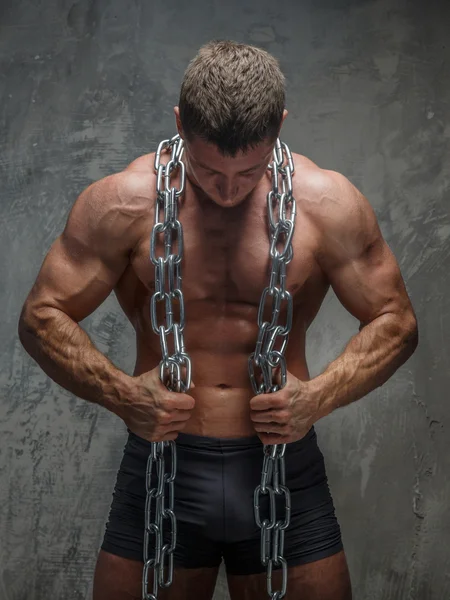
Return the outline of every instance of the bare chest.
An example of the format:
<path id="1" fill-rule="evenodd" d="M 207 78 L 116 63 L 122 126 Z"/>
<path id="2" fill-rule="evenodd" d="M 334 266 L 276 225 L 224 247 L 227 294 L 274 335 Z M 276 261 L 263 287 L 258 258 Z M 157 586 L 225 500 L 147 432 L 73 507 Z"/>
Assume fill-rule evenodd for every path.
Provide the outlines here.
<path id="1" fill-rule="evenodd" d="M 268 285 L 271 265 L 270 251 L 270 241 L 266 211 L 265 196 L 261 194 L 248 205 L 235 210 L 203 205 L 194 201 L 190 203 L 188 193 L 179 216 L 183 229 L 182 285 L 185 303 L 193 305 L 215 307 L 223 313 L 225 309 L 233 310 L 239 308 L 244 311 L 258 306 L 263 289 Z M 322 272 L 315 259 L 315 253 L 318 241 L 306 215 L 300 209 L 297 213 L 296 224 L 293 239 L 294 256 L 287 268 L 287 288 L 294 297 L 294 304 L 310 308 L 307 312 L 315 312 L 314 305 L 321 302 L 327 286 Z M 155 269 L 150 260 L 150 241 L 154 218 L 149 218 L 148 224 L 132 256 L 128 278 L 136 278 L 135 286 L 128 286 L 128 290 L 139 287 L 141 293 L 134 297 L 134 302 L 143 302 L 147 308 L 149 298 L 155 288 Z M 158 244 L 158 255 L 164 255 L 163 239 L 161 235 Z M 125 303 L 132 302 L 132 298 L 126 299 L 127 290 L 122 285 L 122 296 Z"/>

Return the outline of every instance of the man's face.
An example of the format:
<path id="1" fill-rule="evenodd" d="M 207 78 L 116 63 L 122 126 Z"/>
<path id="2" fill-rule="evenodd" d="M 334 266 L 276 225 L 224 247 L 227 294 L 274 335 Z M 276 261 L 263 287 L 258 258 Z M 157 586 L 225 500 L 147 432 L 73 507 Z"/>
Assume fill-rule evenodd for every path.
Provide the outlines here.
<path id="1" fill-rule="evenodd" d="M 215 145 L 210 144 L 196 137 L 192 142 L 185 141 L 185 154 L 184 159 L 186 164 L 188 177 L 214 202 L 221 207 L 232 207 L 238 205 L 251 193 L 263 176 L 271 159 L 274 145 L 265 142 L 245 154 L 240 152 L 233 158 L 223 156 Z"/>

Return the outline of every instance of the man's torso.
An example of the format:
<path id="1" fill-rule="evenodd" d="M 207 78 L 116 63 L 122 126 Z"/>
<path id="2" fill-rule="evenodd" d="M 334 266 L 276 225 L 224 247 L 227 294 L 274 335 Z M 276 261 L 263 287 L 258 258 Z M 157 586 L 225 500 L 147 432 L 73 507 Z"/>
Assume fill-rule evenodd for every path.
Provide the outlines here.
<path id="1" fill-rule="evenodd" d="M 249 401 L 253 394 L 248 373 L 248 357 L 254 349 L 258 333 L 257 316 L 262 290 L 268 285 L 270 266 L 266 197 L 272 186 L 269 171 L 251 195 L 240 206 L 225 209 L 208 200 L 187 178 L 185 192 L 180 202 L 179 218 L 182 224 L 184 237 L 184 257 L 182 267 L 182 283 L 186 320 L 184 335 L 186 350 L 191 357 L 195 387 L 189 392 L 196 400 L 195 409 L 183 432 L 213 437 L 241 437 L 255 434 L 249 414 Z M 293 153 L 296 170 L 293 180 L 293 193 L 298 205 L 293 241 L 294 258 L 287 266 L 287 288 L 294 299 L 294 318 L 286 353 L 288 370 L 300 380 L 309 380 L 309 374 L 305 356 L 306 331 L 316 315 L 329 288 L 329 283 L 317 261 L 320 244 L 320 234 L 311 210 L 309 179 L 321 170 L 305 157 Z M 150 300 L 154 290 L 155 269 L 150 260 L 150 239 L 154 221 L 156 179 L 153 170 L 154 158 L 153 154 L 139 157 L 128 167 L 148 185 L 148 196 L 136 198 L 135 202 L 148 204 L 148 213 L 142 205 L 137 212 L 148 216 L 138 218 L 139 240 L 130 256 L 130 263 L 115 289 L 118 301 L 137 332 L 137 360 L 134 374 L 138 375 L 157 366 L 161 357 L 159 337 L 152 331 L 150 315 Z M 178 178 L 174 177 L 174 185 L 178 186 Z"/>

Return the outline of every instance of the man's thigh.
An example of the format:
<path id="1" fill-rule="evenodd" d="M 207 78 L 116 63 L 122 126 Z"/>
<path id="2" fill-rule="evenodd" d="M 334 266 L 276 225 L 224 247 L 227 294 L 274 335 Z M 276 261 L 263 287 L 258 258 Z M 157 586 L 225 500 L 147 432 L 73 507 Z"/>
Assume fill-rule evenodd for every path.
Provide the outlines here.
<path id="1" fill-rule="evenodd" d="M 142 600 L 142 586 L 143 562 L 124 558 L 101 550 L 98 557 L 94 578 L 93 600 Z M 213 596 L 219 567 L 209 568 L 188 569 L 182 568 L 174 568 L 172 585 L 168 588 L 160 588 L 158 594 L 158 600 L 185 600 L 189 599 L 202 600 L 211 600 Z M 149 574 L 149 593 L 153 588 L 153 569 Z"/>
<path id="2" fill-rule="evenodd" d="M 323 559 L 305 564 L 288 567 L 287 590 L 284 600 L 352 600 L 352 595 L 350 578 L 344 551 Z M 268 597 L 266 573 L 262 573 L 247 575 L 232 575 L 227 573 L 227 578 L 231 600 L 261 600 Z M 272 591 L 281 590 L 282 582 L 281 570 L 277 569 L 272 571 Z"/>

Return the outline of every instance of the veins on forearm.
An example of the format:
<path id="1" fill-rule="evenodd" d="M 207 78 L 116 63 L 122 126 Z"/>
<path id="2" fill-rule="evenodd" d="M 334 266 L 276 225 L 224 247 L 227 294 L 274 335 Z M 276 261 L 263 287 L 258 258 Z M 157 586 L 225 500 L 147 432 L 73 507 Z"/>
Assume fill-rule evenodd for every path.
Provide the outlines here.
<path id="1" fill-rule="evenodd" d="M 417 330 L 414 326 L 409 327 L 405 326 L 402 319 L 397 314 L 385 313 L 364 326 L 360 326 L 360 331 L 348 343 L 342 354 L 335 359 L 317 379 L 317 388 L 321 396 L 320 403 L 326 414 L 341 406 L 346 405 L 361 398 L 385 383 L 406 360 L 413 354 L 418 342 Z"/>

